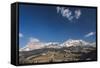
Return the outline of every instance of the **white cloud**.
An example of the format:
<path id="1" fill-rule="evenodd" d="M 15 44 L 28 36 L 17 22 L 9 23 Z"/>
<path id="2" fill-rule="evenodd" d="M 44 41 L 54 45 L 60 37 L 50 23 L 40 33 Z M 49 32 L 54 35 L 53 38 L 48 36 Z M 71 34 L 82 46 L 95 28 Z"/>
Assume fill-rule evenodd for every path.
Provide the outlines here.
<path id="1" fill-rule="evenodd" d="M 44 43 L 40 42 L 39 39 L 31 37 L 30 39 L 29 37 L 29 40 L 25 46 L 18 51 L 28 51 L 36 49 L 39 49 L 43 47 L 44 45 Z"/>
<path id="2" fill-rule="evenodd" d="M 76 19 L 80 19 L 79 18 L 81 14 L 81 10 L 77 9 L 79 10 L 75 10 L 75 15 Z"/>
<path id="3" fill-rule="evenodd" d="M 72 12 L 73 11 L 71 11 L 67 8 L 68 9 L 64 9 L 62 12 L 62 16 L 66 17 L 68 20 L 72 20 L 73 19 Z"/>
<path id="4" fill-rule="evenodd" d="M 62 16 L 66 18 L 70 21 L 72 21 L 75 17 L 75 19 L 79 19 L 82 13 L 81 14 L 81 10 L 77 9 L 79 10 L 73 10 L 74 12 L 73 14 L 72 12 L 69 8 L 61 7 L 56 7 L 57 9 L 57 13 L 61 13 Z"/>
<path id="5" fill-rule="evenodd" d="M 91 32 L 87 34 L 86 33 L 85 37 L 89 37 L 95 35 L 95 32 Z"/>
<path id="6" fill-rule="evenodd" d="M 39 39 L 31 37 L 30 39 L 29 37 L 29 42 L 40 42 Z"/>
<path id="7" fill-rule="evenodd" d="M 23 34 L 21 33 L 19 33 L 19 37 L 22 38 L 23 36 Z"/>
<path id="8" fill-rule="evenodd" d="M 61 9 L 59 6 L 57 8 L 56 6 L 57 12 L 58 13 L 59 13 Z"/>
<path id="9" fill-rule="evenodd" d="M 69 17 L 70 17 L 71 13 L 71 12 L 68 8 L 66 9 L 62 8 L 62 16 Z"/>
<path id="10" fill-rule="evenodd" d="M 68 18 L 71 22 L 73 20 L 74 16 L 71 16 Z"/>
<path id="11" fill-rule="evenodd" d="M 61 11 L 62 16 L 67 18 L 68 20 L 72 20 L 73 19 L 72 12 L 72 11 L 68 9 L 70 8 L 66 8 L 66 10 L 63 6 L 62 8 Z"/>

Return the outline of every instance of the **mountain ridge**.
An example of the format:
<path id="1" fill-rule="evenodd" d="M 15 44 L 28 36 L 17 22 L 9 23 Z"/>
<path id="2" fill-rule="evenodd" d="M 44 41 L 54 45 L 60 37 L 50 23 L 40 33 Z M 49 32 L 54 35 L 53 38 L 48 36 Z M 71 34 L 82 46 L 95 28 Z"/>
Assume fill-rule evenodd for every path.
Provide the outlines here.
<path id="1" fill-rule="evenodd" d="M 70 39 L 60 44 L 57 42 L 53 42 L 43 43 L 39 41 L 36 40 L 35 42 L 33 41 L 29 42 L 25 47 L 19 49 L 19 51 L 29 51 L 37 49 L 46 48 L 59 48 L 68 47 L 75 46 L 73 47 L 80 46 L 90 46 L 95 47 L 96 43 L 95 42 L 89 43 L 91 42 L 87 42 L 83 40 L 76 40 Z"/>

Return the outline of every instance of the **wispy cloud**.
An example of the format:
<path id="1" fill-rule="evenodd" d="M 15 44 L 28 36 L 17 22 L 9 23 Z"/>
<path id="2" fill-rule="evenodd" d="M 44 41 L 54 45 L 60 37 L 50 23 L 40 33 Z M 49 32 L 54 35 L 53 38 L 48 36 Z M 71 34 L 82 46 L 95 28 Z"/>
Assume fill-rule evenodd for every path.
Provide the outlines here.
<path id="1" fill-rule="evenodd" d="M 19 37 L 22 38 L 24 35 L 21 33 L 19 33 Z"/>
<path id="2" fill-rule="evenodd" d="M 86 33 L 85 37 L 89 37 L 95 35 L 95 32 L 91 32 L 87 34 Z"/>
<path id="3" fill-rule="evenodd" d="M 57 11 L 57 13 L 59 13 L 61 9 L 60 7 L 56 7 Z"/>
<path id="4" fill-rule="evenodd" d="M 72 12 L 73 11 L 71 11 L 67 8 L 68 9 L 63 9 L 62 12 L 62 16 L 67 18 L 68 20 L 72 20 L 73 19 Z"/>
<path id="5" fill-rule="evenodd" d="M 75 10 L 75 15 L 76 19 L 80 19 L 79 18 L 81 14 L 81 10 L 77 9 L 79 10 Z"/>
<path id="6" fill-rule="evenodd" d="M 70 21 L 72 21 L 74 19 L 79 19 L 81 15 L 82 14 L 80 9 L 76 10 L 72 10 L 75 12 L 73 14 L 72 12 L 69 8 L 61 7 L 57 6 L 59 7 L 56 7 L 57 11 L 58 14 L 59 12 L 62 16 L 66 18 Z"/>

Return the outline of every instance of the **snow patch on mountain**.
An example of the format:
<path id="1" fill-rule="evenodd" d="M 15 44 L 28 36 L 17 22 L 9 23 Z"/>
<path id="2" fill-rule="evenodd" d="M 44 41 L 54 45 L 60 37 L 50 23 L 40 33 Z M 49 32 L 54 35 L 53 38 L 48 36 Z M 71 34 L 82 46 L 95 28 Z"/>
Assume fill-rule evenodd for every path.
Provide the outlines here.
<path id="1" fill-rule="evenodd" d="M 58 45 L 61 45 L 57 42 L 50 42 L 43 44 L 46 46 L 43 48 L 62 48 Z"/>
<path id="2" fill-rule="evenodd" d="M 92 44 L 91 43 L 81 40 L 76 40 L 70 39 L 66 41 L 62 44 L 60 45 L 65 47 L 76 46 L 84 46 Z"/>
<path id="3" fill-rule="evenodd" d="M 30 39 L 26 46 L 18 50 L 21 51 L 29 51 L 37 49 L 46 48 L 60 48 L 65 47 L 78 46 L 89 46 L 96 47 L 96 43 L 94 41 L 93 43 L 87 42 L 83 40 L 76 40 L 70 39 L 60 44 L 58 43 L 60 42 L 51 42 L 45 43 L 41 42 L 37 39 L 33 38 L 30 38 Z"/>

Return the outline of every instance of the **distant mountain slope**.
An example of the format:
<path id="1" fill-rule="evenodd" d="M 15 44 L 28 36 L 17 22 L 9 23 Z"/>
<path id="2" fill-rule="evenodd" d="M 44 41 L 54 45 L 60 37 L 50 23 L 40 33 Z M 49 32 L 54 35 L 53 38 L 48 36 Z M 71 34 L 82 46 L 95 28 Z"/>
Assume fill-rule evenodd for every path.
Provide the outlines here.
<path id="1" fill-rule="evenodd" d="M 57 62 L 62 62 L 77 61 L 82 61 L 91 60 L 95 60 L 97 59 L 96 44 L 95 42 L 89 43 L 91 42 L 87 42 L 83 40 L 74 40 L 70 39 L 60 44 L 57 42 L 51 42 L 45 43 L 38 41 L 40 40 L 35 39 L 35 40 L 33 39 L 28 42 L 30 43 L 27 43 L 27 45 L 19 50 L 19 62 L 20 64 L 35 63 L 42 63 Z"/>
<path id="2" fill-rule="evenodd" d="M 31 63 L 41 63 L 56 62 L 62 62 L 75 61 L 79 61 L 83 60 L 81 61 L 88 60 L 96 60 L 96 56 L 97 58 L 96 53 L 96 48 L 95 47 L 91 47 L 90 45 L 90 47 L 80 46 L 72 46 L 68 47 L 56 48 L 46 48 L 38 49 L 30 51 L 23 51 L 19 52 L 19 62 L 20 64 Z"/>
<path id="3" fill-rule="evenodd" d="M 95 42 L 89 43 L 91 42 L 87 42 L 83 40 L 74 40 L 70 39 L 60 44 L 57 42 L 52 42 L 44 43 L 37 40 L 35 41 L 31 40 L 25 47 L 19 49 L 19 51 L 29 51 L 37 49 L 46 48 L 60 48 L 65 47 L 78 46 L 87 46 L 88 47 L 89 46 L 96 47 L 96 43 Z"/>

